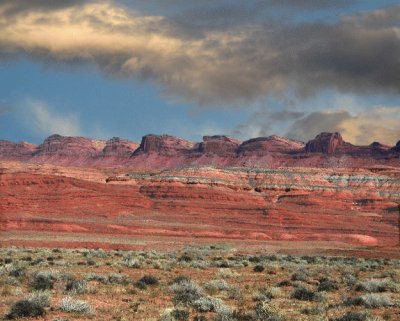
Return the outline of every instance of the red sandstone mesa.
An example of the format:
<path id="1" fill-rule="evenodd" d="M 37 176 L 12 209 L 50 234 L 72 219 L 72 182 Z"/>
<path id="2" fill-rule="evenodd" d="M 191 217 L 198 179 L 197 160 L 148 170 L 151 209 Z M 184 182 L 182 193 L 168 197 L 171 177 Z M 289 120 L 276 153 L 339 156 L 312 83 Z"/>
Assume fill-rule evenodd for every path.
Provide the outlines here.
<path id="1" fill-rule="evenodd" d="M 400 142 L 393 147 L 375 142 L 367 146 L 356 146 L 344 141 L 338 133 L 322 133 L 306 144 L 279 136 L 261 137 L 242 142 L 223 135 L 205 136 L 201 143 L 194 143 L 168 135 L 145 135 L 140 144 L 118 138 L 102 141 L 79 137 L 50 136 L 40 145 L 0 141 L 0 238 L 2 244 L 48 244 L 49 235 L 63 236 L 61 246 L 71 246 L 80 238 L 80 245 L 130 247 L 129 238 L 159 237 L 213 240 L 220 239 L 252 241 L 293 240 L 331 241 L 367 245 L 392 246 L 398 243 L 399 231 L 398 225 L 400 196 Z"/>
<path id="2" fill-rule="evenodd" d="M 306 151 L 307 152 L 311 153 L 315 152 L 319 152 L 329 154 L 333 154 L 336 150 L 336 149 L 344 144 L 344 142 L 342 136 L 338 133 L 337 132 L 332 134 L 330 133 L 324 132 L 316 136 L 316 138 L 308 142 L 305 147 Z"/>
<path id="3" fill-rule="evenodd" d="M 313 139 L 306 143 L 278 136 L 261 137 L 252 139 L 242 142 L 224 135 L 204 136 L 202 142 L 196 143 L 168 135 L 145 135 L 140 144 L 119 138 L 113 138 L 107 141 L 95 140 L 82 137 L 66 137 L 58 135 L 53 135 L 49 137 L 39 146 L 26 143 L 14 143 L 6 141 L 0 141 L 0 159 L 27 161 L 33 163 L 46 163 L 69 166 L 90 166 L 103 167 L 126 166 L 138 169 L 163 169 L 187 165 L 204 165 L 270 168 L 285 167 L 342 167 L 349 168 L 368 167 L 377 165 L 400 166 L 400 142 L 393 147 L 374 142 L 366 146 L 356 146 L 344 141 L 339 133 L 323 133 L 318 135 Z"/>

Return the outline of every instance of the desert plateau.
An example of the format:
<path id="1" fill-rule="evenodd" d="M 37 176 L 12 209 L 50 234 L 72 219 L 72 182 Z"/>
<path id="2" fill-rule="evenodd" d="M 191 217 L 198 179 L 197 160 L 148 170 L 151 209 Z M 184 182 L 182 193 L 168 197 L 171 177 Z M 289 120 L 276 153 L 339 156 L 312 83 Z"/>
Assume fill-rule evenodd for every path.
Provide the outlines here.
<path id="1" fill-rule="evenodd" d="M 400 0 L 200 0 L 1 0 L 0 5 L 0 320 L 43 321 L 400 321 Z"/>

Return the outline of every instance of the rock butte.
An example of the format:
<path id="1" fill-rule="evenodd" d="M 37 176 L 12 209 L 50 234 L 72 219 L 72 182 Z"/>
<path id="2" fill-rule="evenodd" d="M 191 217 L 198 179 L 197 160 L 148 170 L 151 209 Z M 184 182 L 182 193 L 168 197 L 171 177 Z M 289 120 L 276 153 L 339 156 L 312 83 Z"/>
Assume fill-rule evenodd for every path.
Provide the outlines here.
<path id="1" fill-rule="evenodd" d="M 277 136 L 255 138 L 242 142 L 224 135 L 204 136 L 202 143 L 195 143 L 167 135 L 145 135 L 140 144 L 117 138 L 106 141 L 77 137 L 50 136 L 40 145 L 0 141 L 0 241 L 4 246 L 14 244 L 49 246 L 48 235 L 63 236 L 56 246 L 82 246 L 124 248 L 135 248 L 128 240 L 148 238 L 214 240 L 239 240 L 244 242 L 305 241 L 327 241 L 361 245 L 391 247 L 399 243 L 400 163 L 400 142 L 394 147 L 374 142 L 366 146 L 356 146 L 344 141 L 339 133 L 321 133 L 314 139 L 306 143 Z"/>
<path id="2" fill-rule="evenodd" d="M 127 166 L 138 169 L 164 169 L 187 165 L 204 165 L 269 168 L 288 167 L 335 167 L 356 168 L 373 166 L 377 165 L 400 166 L 400 141 L 393 147 L 374 142 L 366 146 L 356 146 L 344 141 L 339 133 L 324 133 L 318 135 L 313 139 L 306 143 L 278 136 L 261 137 L 252 139 L 242 142 L 224 135 L 204 136 L 202 142 L 195 143 L 169 135 L 145 135 L 140 144 L 115 137 L 107 141 L 97 140 L 81 137 L 68 137 L 57 135 L 53 135 L 45 139 L 43 143 L 37 146 L 27 143 L 14 143 L 7 141 L 0 141 L 0 160 L 16 160 L 34 163 L 48 163 L 58 165 L 91 167 L 89 166 L 104 167 Z"/>

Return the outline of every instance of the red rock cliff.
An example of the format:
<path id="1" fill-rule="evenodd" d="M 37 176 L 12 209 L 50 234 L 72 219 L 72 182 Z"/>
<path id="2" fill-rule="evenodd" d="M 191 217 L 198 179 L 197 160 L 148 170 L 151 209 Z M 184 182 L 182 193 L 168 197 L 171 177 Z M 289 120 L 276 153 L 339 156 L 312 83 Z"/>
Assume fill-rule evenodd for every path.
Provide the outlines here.
<path id="1" fill-rule="evenodd" d="M 315 137 L 315 139 L 309 141 L 305 146 L 306 152 L 311 153 L 318 153 L 333 154 L 339 146 L 343 145 L 344 143 L 342 136 L 338 132 L 332 133 L 323 132 Z"/>

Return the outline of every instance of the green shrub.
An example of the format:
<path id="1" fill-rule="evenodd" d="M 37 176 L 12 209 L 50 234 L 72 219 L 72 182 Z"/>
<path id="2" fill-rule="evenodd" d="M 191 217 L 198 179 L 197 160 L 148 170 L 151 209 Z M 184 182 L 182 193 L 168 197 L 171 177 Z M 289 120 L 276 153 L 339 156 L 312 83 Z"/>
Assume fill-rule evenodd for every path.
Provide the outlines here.
<path id="1" fill-rule="evenodd" d="M 292 285 L 290 281 L 288 280 L 283 280 L 277 283 L 278 288 L 279 287 L 283 287 L 290 286 Z"/>
<path id="2" fill-rule="evenodd" d="M 56 280 L 56 278 L 52 272 L 37 272 L 33 274 L 33 279 L 32 279 L 30 284 L 33 289 L 38 290 L 48 290 L 53 288 Z"/>
<path id="3" fill-rule="evenodd" d="M 256 320 L 269 321 L 283 321 L 284 319 L 277 308 L 275 306 L 268 302 L 264 301 L 265 302 L 259 302 L 257 305 L 255 310 L 256 314 Z"/>
<path id="4" fill-rule="evenodd" d="M 228 307 L 224 305 L 223 306 L 219 308 L 215 316 L 214 320 L 217 321 L 234 321 L 238 320 L 234 317 L 233 311 Z"/>
<path id="5" fill-rule="evenodd" d="M 181 262 L 190 262 L 192 261 L 192 257 L 186 254 L 183 254 L 178 260 Z"/>
<path id="6" fill-rule="evenodd" d="M 79 294 L 84 293 L 87 291 L 87 284 L 85 280 L 72 280 L 74 281 L 69 281 L 66 285 L 66 291 L 67 291 Z"/>
<path id="7" fill-rule="evenodd" d="M 364 306 L 368 308 L 374 308 L 390 306 L 392 305 L 392 301 L 390 297 L 386 294 L 381 294 L 371 293 L 358 297 L 350 298 L 346 299 L 344 303 L 347 305 L 355 305 L 360 306 L 360 305 Z"/>
<path id="8" fill-rule="evenodd" d="M 324 278 L 320 279 L 320 282 L 318 286 L 318 291 L 325 291 L 327 292 L 337 290 L 339 289 L 338 285 L 333 281 L 327 278 Z"/>
<path id="9" fill-rule="evenodd" d="M 264 288 L 260 289 L 258 293 L 255 295 L 253 299 L 256 301 L 262 302 L 264 301 L 268 301 L 281 295 L 282 293 L 280 289 L 275 287 L 271 287 L 273 288 Z"/>
<path id="10" fill-rule="evenodd" d="M 308 301 L 323 301 L 323 296 L 319 293 L 315 293 L 315 292 L 304 287 L 299 287 L 301 288 L 296 288 L 292 293 L 291 297 L 299 300 Z"/>
<path id="11" fill-rule="evenodd" d="M 141 289 L 145 289 L 148 285 L 152 286 L 153 285 L 157 285 L 159 284 L 159 280 L 157 277 L 150 275 L 145 275 L 135 283 L 136 286 Z"/>
<path id="12" fill-rule="evenodd" d="M 25 300 L 20 300 L 14 303 L 12 306 L 10 311 L 6 316 L 7 319 L 16 319 L 22 317 L 35 317 L 42 316 L 46 313 L 44 307 L 37 302 L 24 299 Z"/>
<path id="13" fill-rule="evenodd" d="M 181 276 L 178 276 L 175 278 L 174 279 L 171 283 L 173 284 L 178 283 L 180 283 L 184 281 L 191 281 L 191 278 L 187 276 L 179 275 Z"/>
<path id="14" fill-rule="evenodd" d="M 354 286 L 357 282 L 357 277 L 350 273 L 346 273 L 345 275 L 344 273 L 343 279 L 344 283 L 348 286 Z"/>
<path id="15" fill-rule="evenodd" d="M 369 314 L 365 312 L 347 312 L 347 313 L 340 317 L 335 319 L 329 319 L 332 321 L 368 321 L 369 317 Z"/>
<path id="16" fill-rule="evenodd" d="M 141 266 L 141 262 L 140 264 L 139 260 L 130 257 L 126 257 L 122 262 L 122 264 L 130 268 L 140 268 Z"/>
<path id="17" fill-rule="evenodd" d="M 16 267 L 16 268 L 11 269 L 8 274 L 9 276 L 18 278 L 21 277 L 25 276 L 25 269 L 20 267 Z"/>
<path id="18" fill-rule="evenodd" d="M 96 281 L 105 284 L 108 282 L 109 278 L 107 276 L 99 274 L 93 273 L 91 273 L 85 276 L 85 278 L 86 281 Z"/>
<path id="19" fill-rule="evenodd" d="M 189 319 L 189 312 L 187 310 L 183 309 L 175 309 L 172 311 L 172 315 L 174 319 L 174 320 L 179 321 L 188 321 Z"/>
<path id="20" fill-rule="evenodd" d="M 51 302 L 51 293 L 48 291 L 35 291 L 28 296 L 28 301 L 35 303 L 43 307 L 49 307 Z"/>
<path id="21" fill-rule="evenodd" d="M 370 293 L 372 294 L 367 294 L 362 296 L 363 305 L 366 307 L 371 308 L 375 308 L 391 306 L 392 302 L 391 297 L 385 294 L 376 294 Z"/>
<path id="22" fill-rule="evenodd" d="M 201 297 L 195 301 L 193 303 L 193 307 L 199 312 L 214 312 L 220 309 L 219 308 L 223 303 L 220 299 L 207 296 L 208 297 Z"/>
<path id="23" fill-rule="evenodd" d="M 314 306 L 316 307 L 306 308 L 301 311 L 303 314 L 310 315 L 321 315 L 326 311 L 320 306 Z"/>
<path id="24" fill-rule="evenodd" d="M 6 316 L 7 319 L 16 319 L 22 317 L 32 317 L 43 316 L 45 313 L 45 307 L 50 306 L 51 297 L 50 292 L 46 291 L 39 291 L 31 293 L 27 299 L 16 301 L 12 306 L 10 312 Z"/>
<path id="25" fill-rule="evenodd" d="M 122 274 L 112 273 L 108 275 L 107 280 L 108 278 L 108 283 L 113 284 L 123 284 L 127 282 L 127 277 L 124 275 Z"/>
<path id="26" fill-rule="evenodd" d="M 364 282 L 360 282 L 356 284 L 356 291 L 377 292 L 385 292 L 389 290 L 388 281 L 386 280 L 372 279 Z"/>
<path id="27" fill-rule="evenodd" d="M 292 274 L 291 279 L 293 281 L 303 281 L 303 282 L 307 280 L 308 276 L 308 274 L 303 270 L 301 269 L 296 272 Z"/>
<path id="28" fill-rule="evenodd" d="M 208 282 L 204 285 L 205 289 L 211 292 L 226 291 L 230 290 L 231 286 L 224 280 L 222 279 L 215 279 L 217 280 L 212 280 Z"/>
<path id="29" fill-rule="evenodd" d="M 190 280 L 184 280 L 177 283 L 174 283 L 171 287 L 171 289 L 174 294 L 174 302 L 177 304 L 188 305 L 192 305 L 196 300 L 200 299 L 203 295 L 203 291 L 201 287 L 199 286 L 194 282 Z"/>
<path id="30" fill-rule="evenodd" d="M 254 266 L 253 271 L 256 272 L 260 273 L 264 271 L 265 269 L 265 267 L 263 265 L 259 264 L 258 264 Z"/>

